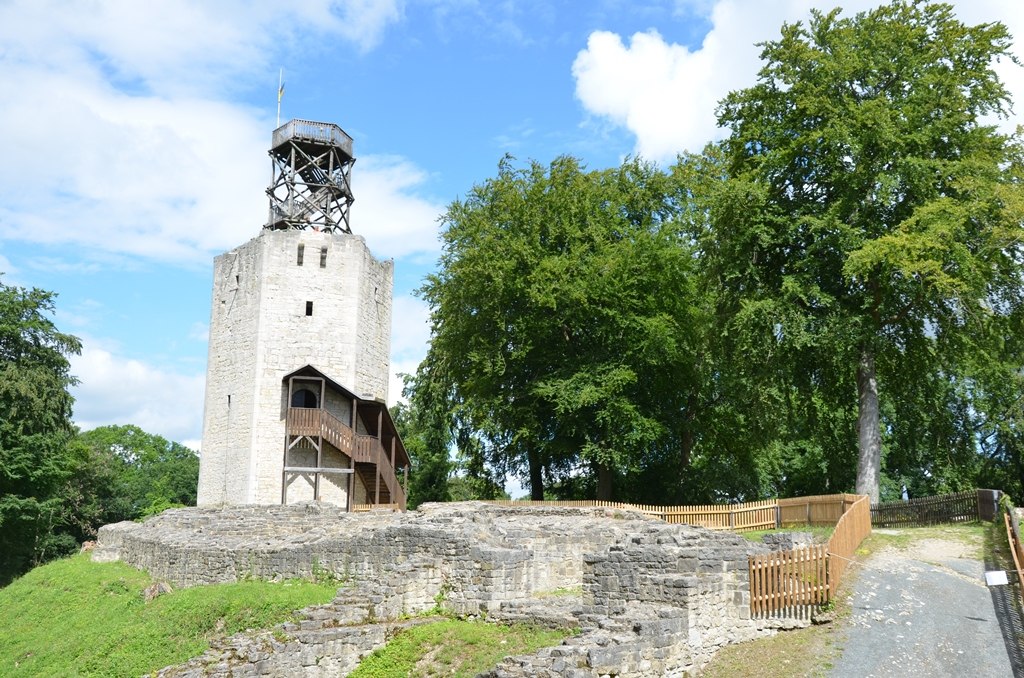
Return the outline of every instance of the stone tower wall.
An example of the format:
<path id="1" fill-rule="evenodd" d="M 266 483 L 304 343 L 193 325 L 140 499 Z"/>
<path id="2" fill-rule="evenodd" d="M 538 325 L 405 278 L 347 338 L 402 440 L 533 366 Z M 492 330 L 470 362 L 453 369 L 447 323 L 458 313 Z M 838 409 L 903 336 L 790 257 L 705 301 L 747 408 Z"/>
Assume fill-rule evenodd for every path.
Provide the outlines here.
<path id="1" fill-rule="evenodd" d="M 203 441 L 198 504 L 280 503 L 287 398 L 282 381 L 283 376 L 309 363 L 361 397 L 387 398 L 393 262 L 375 260 L 361 236 L 310 231 L 264 231 L 255 239 L 215 259 Z M 335 492 L 331 499 L 343 503 L 346 495 Z M 302 264 L 298 262 L 299 245 L 303 247 Z"/>

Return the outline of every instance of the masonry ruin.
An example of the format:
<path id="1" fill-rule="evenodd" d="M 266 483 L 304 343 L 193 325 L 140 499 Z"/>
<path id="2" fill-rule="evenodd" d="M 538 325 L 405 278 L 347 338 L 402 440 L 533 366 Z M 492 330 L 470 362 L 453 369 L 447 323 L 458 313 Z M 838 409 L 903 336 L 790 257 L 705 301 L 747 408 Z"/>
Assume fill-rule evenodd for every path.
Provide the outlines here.
<path id="1" fill-rule="evenodd" d="M 353 513 L 324 504 L 175 509 L 140 523 L 121 523 L 101 528 L 95 560 L 119 559 L 179 588 L 249 578 L 287 579 L 328 572 L 343 582 L 333 603 L 303 611 L 302 621 L 257 634 L 234 636 L 187 664 L 162 670 L 160 676 L 344 676 L 403 626 L 424 622 L 416 616 L 441 604 L 448 613 L 497 621 L 525 621 L 580 630 L 563 644 L 531 655 L 507 658 L 488 674 L 496 678 L 632 676 L 641 677 L 692 675 L 722 646 L 809 623 L 791 618 L 751 619 L 747 557 L 767 549 L 736 535 L 682 525 L 670 525 L 636 512 L 618 509 L 512 508 L 472 503 L 428 504 L 411 513 Z"/>

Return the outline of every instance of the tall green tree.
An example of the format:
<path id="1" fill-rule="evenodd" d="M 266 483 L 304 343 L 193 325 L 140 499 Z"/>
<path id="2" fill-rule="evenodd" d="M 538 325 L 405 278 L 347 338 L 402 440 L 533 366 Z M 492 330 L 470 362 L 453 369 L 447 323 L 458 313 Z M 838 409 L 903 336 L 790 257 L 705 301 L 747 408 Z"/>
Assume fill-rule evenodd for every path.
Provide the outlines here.
<path id="1" fill-rule="evenodd" d="M 106 514 L 108 519 L 129 520 L 156 513 L 173 506 L 195 506 L 197 497 L 199 458 L 196 452 L 181 444 L 147 432 L 135 425 L 110 425 L 97 428 L 79 435 L 77 441 L 92 453 L 87 458 L 92 464 L 99 463 L 114 472 L 110 482 L 115 490 L 109 498 L 95 497 L 109 504 Z M 97 481 L 96 488 L 98 493 L 103 484 Z"/>
<path id="2" fill-rule="evenodd" d="M 444 216 L 444 250 L 437 273 L 429 277 L 421 291 L 432 310 L 432 351 L 425 365 L 443 378 L 457 408 L 452 410 L 470 428 L 480 454 L 503 471 L 523 470 L 533 498 L 544 498 L 545 480 L 587 471 L 594 474 L 598 498 L 611 498 L 614 478 L 638 470 L 648 452 L 672 436 L 685 437 L 687 395 L 694 386 L 692 350 L 693 255 L 671 220 L 676 211 L 674 187 L 664 172 L 634 159 L 613 170 L 587 172 L 574 158 L 560 157 L 547 166 L 535 162 L 519 168 L 508 157 L 500 164 L 498 176 L 474 188 L 466 199 L 452 203 Z"/>
<path id="3" fill-rule="evenodd" d="M 403 391 L 406 403 L 398 403 L 392 412 L 393 419 L 405 445 L 412 465 L 407 492 L 408 507 L 414 508 L 425 502 L 449 500 L 448 480 L 453 469 L 450 454 L 452 421 L 447 390 L 431 366 L 430 353 L 415 376 L 406 375 Z"/>
<path id="4" fill-rule="evenodd" d="M 0 585 L 31 566 L 55 555 L 61 555 L 74 546 L 73 540 L 55 530 L 63 521 L 63 507 L 59 490 L 73 473 L 74 464 L 67 454 L 67 444 L 75 434 L 71 419 L 73 399 L 68 390 L 76 382 L 70 373 L 69 356 L 79 353 L 81 346 L 77 338 L 58 331 L 50 317 L 54 308 L 54 294 L 45 291 L 5 285 L 0 280 Z"/>
<path id="5" fill-rule="evenodd" d="M 750 357 L 794 369 L 783 376 L 785 392 L 793 388 L 805 402 L 821 399 L 831 413 L 855 402 L 857 414 L 856 490 L 878 501 L 883 431 L 918 406 L 947 416 L 957 394 L 929 399 L 906 385 L 944 384 L 965 367 L 967 356 L 988 350 L 986 342 L 999 341 L 996 321 L 1021 303 L 1022 217 L 1019 139 L 997 133 L 989 116 L 1007 115 L 1010 97 L 992 68 L 998 59 L 1012 59 L 1010 37 L 1001 23 L 966 27 L 946 4 L 899 0 L 848 19 L 835 12 L 813 12 L 810 22 L 783 26 L 781 39 L 765 43 L 757 85 L 728 95 L 719 108 L 719 122 L 731 130 L 725 145 L 730 198 L 723 199 L 707 249 L 724 290 L 733 297 L 734 320 L 749 336 L 760 335 L 762 350 Z"/>

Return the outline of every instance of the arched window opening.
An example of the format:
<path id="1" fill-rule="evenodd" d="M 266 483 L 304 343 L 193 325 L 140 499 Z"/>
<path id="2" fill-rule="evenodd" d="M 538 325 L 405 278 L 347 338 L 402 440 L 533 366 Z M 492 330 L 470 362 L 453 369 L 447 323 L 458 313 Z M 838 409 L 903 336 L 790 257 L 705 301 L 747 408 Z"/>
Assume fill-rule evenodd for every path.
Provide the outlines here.
<path id="1" fill-rule="evenodd" d="M 316 394 L 309 389 L 304 388 L 294 391 L 291 400 L 291 407 L 300 408 L 309 408 L 313 409 L 318 408 L 318 398 Z"/>

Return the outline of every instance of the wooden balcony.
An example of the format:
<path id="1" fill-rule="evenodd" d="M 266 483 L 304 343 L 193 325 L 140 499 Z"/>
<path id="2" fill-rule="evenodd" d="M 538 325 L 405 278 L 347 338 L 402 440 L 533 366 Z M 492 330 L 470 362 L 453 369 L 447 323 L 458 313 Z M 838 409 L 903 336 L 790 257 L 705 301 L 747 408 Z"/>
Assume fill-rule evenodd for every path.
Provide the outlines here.
<path id="1" fill-rule="evenodd" d="M 302 436 L 317 437 L 329 443 L 351 459 L 354 464 L 371 464 L 375 466 L 375 474 L 380 480 L 371 484 L 364 482 L 368 490 L 375 495 L 375 503 L 379 503 L 383 497 L 385 503 L 398 504 L 404 509 L 406 502 L 405 492 L 398 481 L 393 459 L 394 449 L 386 451 L 379 437 L 375 436 L 356 434 L 352 428 L 325 410 L 312 408 L 299 408 L 291 407 L 287 409 L 286 422 L 286 434 L 289 440 Z"/>

